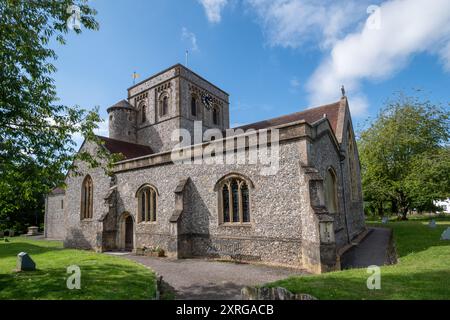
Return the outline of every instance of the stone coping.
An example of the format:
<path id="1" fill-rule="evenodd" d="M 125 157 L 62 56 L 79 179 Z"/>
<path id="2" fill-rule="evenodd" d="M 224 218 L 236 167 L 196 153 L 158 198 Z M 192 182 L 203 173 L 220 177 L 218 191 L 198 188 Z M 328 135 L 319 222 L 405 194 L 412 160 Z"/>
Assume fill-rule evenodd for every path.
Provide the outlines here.
<path id="1" fill-rule="evenodd" d="M 312 124 L 302 120 L 270 128 L 258 130 L 250 130 L 242 134 L 235 135 L 221 139 L 192 145 L 187 147 L 176 149 L 172 151 L 167 151 L 155 154 L 147 155 L 142 157 L 120 161 L 114 164 L 113 172 L 118 173 L 148 167 L 163 165 L 172 163 L 172 153 L 179 152 L 179 153 L 190 150 L 189 156 L 182 156 L 177 159 L 180 161 L 190 158 L 196 159 L 201 157 L 205 148 L 215 144 L 222 144 L 222 148 L 223 152 L 228 151 L 226 143 L 230 140 L 235 140 L 245 137 L 245 150 L 249 149 L 249 139 L 246 138 L 267 132 L 267 142 L 270 146 L 271 136 L 271 129 L 279 129 L 279 144 L 284 143 L 289 141 L 307 139 L 311 141 L 315 140 L 328 133 L 335 145 L 338 152 L 340 147 L 333 133 L 328 120 L 325 118 L 319 120 Z M 233 142 L 233 147 L 235 152 L 239 150 L 235 147 Z"/>

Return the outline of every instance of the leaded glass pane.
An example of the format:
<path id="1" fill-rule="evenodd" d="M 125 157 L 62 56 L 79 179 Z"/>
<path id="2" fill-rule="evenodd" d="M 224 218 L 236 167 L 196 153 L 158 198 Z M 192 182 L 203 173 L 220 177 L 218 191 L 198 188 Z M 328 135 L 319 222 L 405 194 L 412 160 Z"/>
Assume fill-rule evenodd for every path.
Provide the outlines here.
<path id="1" fill-rule="evenodd" d="M 222 222 L 230 222 L 230 217 L 229 213 L 230 205 L 229 192 L 228 185 L 224 185 L 222 191 L 223 209 L 223 217 L 224 221 Z"/>
<path id="2" fill-rule="evenodd" d="M 239 222 L 239 188 L 237 180 L 234 179 L 231 184 L 232 193 L 232 197 L 233 215 L 233 222 Z"/>
<path id="3" fill-rule="evenodd" d="M 248 188 L 246 183 L 243 183 L 241 187 L 242 204 L 243 208 L 243 222 L 250 222 L 249 202 L 249 195 Z"/>

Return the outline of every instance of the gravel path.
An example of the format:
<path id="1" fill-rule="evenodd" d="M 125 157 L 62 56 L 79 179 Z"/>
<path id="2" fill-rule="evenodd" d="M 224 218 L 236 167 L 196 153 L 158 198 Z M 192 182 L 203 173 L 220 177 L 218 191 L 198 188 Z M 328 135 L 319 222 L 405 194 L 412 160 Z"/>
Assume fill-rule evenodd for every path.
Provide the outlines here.
<path id="1" fill-rule="evenodd" d="M 305 274 L 305 272 L 293 269 L 273 267 L 249 264 L 238 264 L 226 262 L 219 262 L 201 259 L 179 259 L 159 258 L 129 255 L 123 257 L 139 262 L 151 268 L 158 273 L 163 276 L 163 281 L 173 289 L 176 295 L 176 299 L 198 299 L 203 300 L 207 299 L 214 300 L 240 299 L 240 292 L 242 287 L 250 285 L 258 285 L 282 279 L 295 274 Z"/>

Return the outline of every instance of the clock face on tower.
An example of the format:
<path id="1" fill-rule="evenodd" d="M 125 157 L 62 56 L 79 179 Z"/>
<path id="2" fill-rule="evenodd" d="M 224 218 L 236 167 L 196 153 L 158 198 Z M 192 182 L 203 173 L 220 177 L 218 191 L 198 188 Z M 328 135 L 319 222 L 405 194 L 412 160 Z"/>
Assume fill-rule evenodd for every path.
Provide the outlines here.
<path id="1" fill-rule="evenodd" d="M 207 93 L 202 93 L 201 99 L 202 97 L 202 102 L 209 111 L 212 108 L 213 98 Z"/>

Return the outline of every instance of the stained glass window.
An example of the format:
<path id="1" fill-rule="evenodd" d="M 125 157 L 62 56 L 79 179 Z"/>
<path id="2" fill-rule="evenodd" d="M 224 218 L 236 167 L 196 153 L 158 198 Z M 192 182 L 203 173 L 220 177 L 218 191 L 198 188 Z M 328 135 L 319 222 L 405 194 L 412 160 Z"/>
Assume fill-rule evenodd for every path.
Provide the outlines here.
<path id="1" fill-rule="evenodd" d="M 239 222 L 239 187 L 238 182 L 235 178 L 231 183 L 232 195 L 233 215 L 233 222 Z"/>

